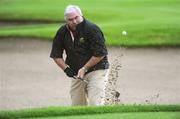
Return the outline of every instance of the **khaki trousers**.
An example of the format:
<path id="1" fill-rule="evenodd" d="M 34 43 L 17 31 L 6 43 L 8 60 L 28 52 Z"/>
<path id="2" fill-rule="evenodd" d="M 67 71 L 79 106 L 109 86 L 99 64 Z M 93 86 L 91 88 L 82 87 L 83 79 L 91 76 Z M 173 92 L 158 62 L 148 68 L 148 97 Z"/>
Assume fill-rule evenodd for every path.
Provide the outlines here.
<path id="1" fill-rule="evenodd" d="M 106 70 L 97 70 L 89 73 L 85 75 L 83 79 L 87 81 L 88 82 L 81 81 L 83 80 L 76 79 L 72 79 L 71 86 L 70 94 L 71 96 L 72 102 L 72 106 L 85 105 L 104 105 L 105 101 L 105 89 L 108 79 L 109 69 L 104 69 Z"/>

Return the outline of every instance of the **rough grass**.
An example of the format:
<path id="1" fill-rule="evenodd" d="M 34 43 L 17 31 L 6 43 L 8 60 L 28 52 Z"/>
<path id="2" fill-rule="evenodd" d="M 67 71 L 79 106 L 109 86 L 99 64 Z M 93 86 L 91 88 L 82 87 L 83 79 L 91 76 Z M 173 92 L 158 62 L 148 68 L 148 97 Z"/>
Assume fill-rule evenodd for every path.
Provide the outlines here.
<path id="1" fill-rule="evenodd" d="M 132 47 L 135 46 L 180 46 L 180 21 L 180 4 L 180 0 L 98 0 L 100 1 L 92 0 L 86 0 L 86 3 L 82 0 L 50 0 L 52 1 L 44 0 L 0 0 L 0 20 L 11 20 L 9 21 L 18 20 L 40 20 L 59 21 L 63 21 L 63 12 L 66 5 L 71 4 L 75 4 L 79 5 L 82 9 L 85 17 L 90 20 L 98 24 L 101 28 L 105 34 L 108 45 L 119 46 L 119 45 Z M 28 26 L 16 27 L 0 28 L 0 37 L 27 37 L 47 39 L 52 40 L 55 33 L 59 26 L 57 23 L 53 25 L 44 25 Z M 129 35 L 125 36 L 121 34 L 123 30 L 127 31 Z"/>
<path id="2" fill-rule="evenodd" d="M 43 117 L 66 116 L 83 115 L 100 114 L 111 113 L 115 113 L 134 112 L 180 112 L 180 105 L 118 105 L 114 106 L 98 106 L 90 107 L 92 106 L 86 107 L 57 107 L 41 108 L 27 109 L 8 111 L 1 111 L 0 114 L 0 118 L 3 119 L 9 119 L 24 118 Z"/>

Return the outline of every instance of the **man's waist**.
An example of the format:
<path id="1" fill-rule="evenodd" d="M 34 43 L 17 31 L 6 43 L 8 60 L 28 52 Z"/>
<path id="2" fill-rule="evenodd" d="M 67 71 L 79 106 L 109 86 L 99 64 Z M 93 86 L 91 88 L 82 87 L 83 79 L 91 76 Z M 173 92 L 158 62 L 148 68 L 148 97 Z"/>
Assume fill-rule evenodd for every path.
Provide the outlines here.
<path id="1" fill-rule="evenodd" d="M 78 72 L 78 70 L 84 66 L 88 61 L 90 58 L 91 57 L 82 57 L 78 58 L 74 57 L 75 58 L 71 57 L 67 57 L 66 59 L 66 63 L 73 69 L 76 71 L 74 72 Z M 101 61 L 94 66 L 88 69 L 88 73 L 89 72 L 100 69 L 108 69 L 109 68 L 109 64 L 107 56 L 105 56 Z"/>
<path id="2" fill-rule="evenodd" d="M 88 69 L 88 70 L 86 74 L 93 71 L 103 69 L 109 69 L 109 62 L 108 61 L 104 61 L 100 63 L 99 63 L 92 67 Z"/>
<path id="3" fill-rule="evenodd" d="M 106 59 L 105 61 L 102 61 L 97 64 L 94 66 L 88 69 L 87 73 L 97 70 L 102 69 L 108 69 L 109 67 L 109 63 Z M 67 62 L 68 65 L 77 73 L 79 69 L 83 67 L 85 64 L 84 63 L 80 64 L 82 63 L 71 63 Z"/>

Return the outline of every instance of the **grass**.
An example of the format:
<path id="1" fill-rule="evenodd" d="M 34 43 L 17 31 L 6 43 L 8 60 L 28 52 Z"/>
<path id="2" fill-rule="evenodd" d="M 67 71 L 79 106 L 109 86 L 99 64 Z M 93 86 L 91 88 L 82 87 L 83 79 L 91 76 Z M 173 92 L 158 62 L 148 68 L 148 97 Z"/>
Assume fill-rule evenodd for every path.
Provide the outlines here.
<path id="1" fill-rule="evenodd" d="M 102 114 L 86 115 L 69 116 L 57 117 L 47 117 L 33 118 L 29 118 L 32 119 L 180 119 L 180 112 L 137 112 L 133 113 L 132 112 L 128 113 L 112 113 Z"/>
<path id="2" fill-rule="evenodd" d="M 11 1 L 7 0 L 0 0 L 0 20 L 36 20 L 61 21 L 63 20 L 63 12 L 66 5 L 71 4 L 75 4 L 79 5 L 82 9 L 85 17 L 91 21 L 95 22 L 99 25 L 105 34 L 108 45 L 119 46 L 126 46 L 131 47 L 138 46 L 180 46 L 180 21 L 180 4 L 180 0 L 116 0 L 101 0 L 97 1 L 93 0 L 86 0 L 86 3 L 82 0 L 50 0 L 52 1 L 44 0 L 15 0 Z M 56 31 L 60 25 L 58 24 L 49 24 L 45 25 L 20 26 L 4 27 L 0 27 L 0 37 L 27 37 L 47 39 L 52 40 Z M 128 32 L 128 36 L 124 36 L 120 33 L 124 30 Z"/>
<path id="3" fill-rule="evenodd" d="M 142 27 L 137 30 L 136 28 L 139 26 L 132 27 L 134 28 L 129 28 L 127 36 L 123 36 L 120 31 L 119 31 L 120 33 L 115 33 L 119 30 L 112 31 L 110 31 L 108 27 L 102 25 L 106 38 L 106 44 L 110 46 L 125 46 L 129 47 L 150 46 L 179 46 L 180 44 L 179 35 L 176 34 L 180 34 L 180 30 L 179 30 L 174 26 L 169 26 L 169 28 L 166 28 L 163 26 L 155 28 L 152 27 L 147 30 L 147 28 Z M 0 30 L 0 37 L 21 37 L 25 38 L 27 37 L 34 38 L 38 38 L 48 40 L 52 40 L 56 32 L 56 31 L 60 25 L 58 24 L 49 24 L 47 25 L 35 25 L 21 26 L 1 27 Z M 113 35 L 113 33 L 117 34 L 118 35 Z"/>
<path id="4" fill-rule="evenodd" d="M 43 24 L 39 25 L 35 25 L 19 26 L 12 26 L 0 28 L 0 36 L 3 37 L 15 37 L 24 38 L 28 37 L 33 38 L 39 38 L 48 40 L 52 40 L 56 32 L 56 31 L 60 25 L 54 24 Z"/>
<path id="5" fill-rule="evenodd" d="M 115 115 L 119 115 L 121 113 L 143 112 L 177 112 L 178 115 L 180 112 L 180 105 L 117 105 L 115 106 L 104 106 L 86 107 L 57 107 L 41 108 L 27 109 L 8 111 L 1 111 L 0 114 L 0 118 L 3 119 L 9 119 L 14 118 L 12 119 L 21 118 L 33 118 L 42 117 L 40 118 L 49 117 L 60 117 L 67 116 L 90 115 L 94 114 L 96 115 L 103 116 L 98 114 L 107 114 L 111 113 L 114 115 L 115 112 Z M 177 113 L 173 113 L 175 114 Z M 71 118 L 70 116 L 69 118 Z"/>
<path id="6" fill-rule="evenodd" d="M 129 0 L 98 0 L 100 1 L 92 0 L 88 0 L 85 2 L 82 0 L 50 0 L 52 1 L 44 0 L 15 0 L 11 1 L 7 0 L 1 0 L 0 9 L 0 18 L 3 19 L 8 20 L 6 19 L 12 20 L 10 19 L 23 20 L 21 19 L 27 20 L 31 19 L 32 20 L 36 19 L 45 20 L 52 20 L 56 21 L 62 19 L 63 19 L 63 12 L 65 7 L 69 4 L 75 4 L 79 5 L 82 9 L 85 15 L 86 16 L 94 21 L 115 21 L 119 20 L 124 21 L 131 21 L 131 19 L 136 20 L 143 20 L 145 19 L 150 20 L 159 18 L 164 19 L 162 18 L 167 17 L 167 19 L 171 19 L 178 18 L 179 13 L 178 9 L 180 9 L 179 6 L 179 0 L 145 0 L 147 1 L 141 0 L 135 0 L 137 1 Z M 97 11 L 99 12 L 94 12 Z"/>

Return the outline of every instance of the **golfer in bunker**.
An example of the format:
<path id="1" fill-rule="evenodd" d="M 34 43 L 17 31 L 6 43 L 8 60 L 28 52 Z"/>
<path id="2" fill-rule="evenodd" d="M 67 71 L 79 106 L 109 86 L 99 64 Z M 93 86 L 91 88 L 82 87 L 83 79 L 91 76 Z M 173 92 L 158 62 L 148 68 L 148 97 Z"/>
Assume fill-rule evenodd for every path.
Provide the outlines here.
<path id="1" fill-rule="evenodd" d="M 65 9 L 64 13 L 64 17 L 67 24 L 62 25 L 57 32 L 53 41 L 52 46 L 50 57 L 54 59 L 55 63 L 64 71 L 66 75 L 72 79 L 70 93 L 72 101 L 72 106 L 81 105 L 103 105 L 105 102 L 105 90 L 106 84 L 108 80 L 109 66 L 107 55 L 108 54 L 107 49 L 105 45 L 105 41 L 104 36 L 102 32 L 98 26 L 84 18 L 80 8 L 75 5 L 68 5 Z M 63 53 L 66 53 L 66 58 L 63 57 Z"/>

